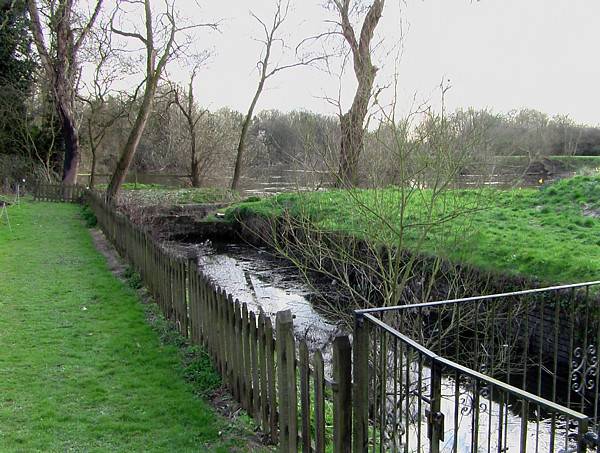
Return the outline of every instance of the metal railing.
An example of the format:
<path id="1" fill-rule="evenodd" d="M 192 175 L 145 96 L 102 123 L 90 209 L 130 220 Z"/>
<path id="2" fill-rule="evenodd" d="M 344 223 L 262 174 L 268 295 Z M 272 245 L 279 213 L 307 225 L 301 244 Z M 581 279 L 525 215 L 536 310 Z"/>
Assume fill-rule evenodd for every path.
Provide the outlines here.
<path id="1" fill-rule="evenodd" d="M 362 415 L 355 416 L 355 430 L 363 435 L 360 441 L 375 451 L 419 452 L 424 451 L 549 452 L 598 451 L 599 379 L 597 350 L 600 345 L 600 305 L 597 292 L 600 282 L 586 283 L 443 301 L 357 311 L 355 338 L 355 381 L 364 386 L 363 396 L 366 400 Z"/>

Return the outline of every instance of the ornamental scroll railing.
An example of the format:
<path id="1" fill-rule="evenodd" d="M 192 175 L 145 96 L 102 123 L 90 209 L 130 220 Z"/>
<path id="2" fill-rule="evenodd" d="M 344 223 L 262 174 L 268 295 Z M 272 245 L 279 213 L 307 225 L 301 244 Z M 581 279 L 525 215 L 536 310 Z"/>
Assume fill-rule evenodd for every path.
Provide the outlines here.
<path id="1" fill-rule="evenodd" d="M 598 350 L 600 346 L 600 282 L 585 283 L 477 297 L 358 311 L 356 315 L 355 350 L 355 383 L 359 388 L 357 396 L 365 401 L 363 414 L 355 414 L 355 430 L 361 443 L 376 451 L 413 452 L 429 451 L 476 452 L 563 452 L 600 451 L 598 440 L 600 425 Z"/>

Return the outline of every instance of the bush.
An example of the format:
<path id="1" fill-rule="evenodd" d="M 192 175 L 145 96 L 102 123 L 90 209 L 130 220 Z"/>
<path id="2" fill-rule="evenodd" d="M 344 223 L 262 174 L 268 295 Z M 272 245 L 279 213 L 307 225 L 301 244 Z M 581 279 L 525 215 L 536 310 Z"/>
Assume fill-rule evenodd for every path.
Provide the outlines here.
<path id="1" fill-rule="evenodd" d="M 81 215 L 84 220 L 87 227 L 89 228 L 93 228 L 97 226 L 97 218 L 95 214 L 91 208 L 87 205 L 84 205 L 82 209 Z"/>

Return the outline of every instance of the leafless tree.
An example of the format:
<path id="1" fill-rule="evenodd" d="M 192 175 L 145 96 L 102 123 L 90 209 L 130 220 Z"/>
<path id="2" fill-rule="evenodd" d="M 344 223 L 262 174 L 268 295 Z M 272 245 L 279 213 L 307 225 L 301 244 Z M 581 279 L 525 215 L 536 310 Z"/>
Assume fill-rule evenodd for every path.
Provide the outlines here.
<path id="1" fill-rule="evenodd" d="M 363 148 L 364 126 L 373 92 L 374 81 L 378 68 L 372 63 L 372 42 L 375 30 L 382 16 L 385 0 L 374 0 L 366 10 L 359 35 L 357 36 L 350 17 L 353 13 L 358 14 L 365 9 L 360 7 L 360 1 L 346 0 L 330 0 L 340 18 L 336 23 L 337 28 L 336 32 L 341 34 L 350 50 L 352 59 L 354 72 L 358 83 L 351 107 L 340 119 L 341 135 L 339 168 L 338 177 L 340 185 L 356 185 L 358 181 L 358 162 Z"/>
<path id="2" fill-rule="evenodd" d="M 137 89 L 130 96 L 117 92 L 114 88 L 114 83 L 122 79 L 122 75 L 128 72 L 126 65 L 117 58 L 112 43 L 112 36 L 109 31 L 107 24 L 102 24 L 97 29 L 93 30 L 90 38 L 91 44 L 88 49 L 88 61 L 95 66 L 90 82 L 83 82 L 83 89 L 87 92 L 77 97 L 88 107 L 84 115 L 85 134 L 91 155 L 91 164 L 89 186 L 94 187 L 95 183 L 98 152 L 110 128 L 120 119 L 127 117 L 131 106 L 137 95 Z M 117 98 L 132 97 L 125 102 L 118 102 L 117 108 L 108 108 L 109 101 Z"/>
<path id="3" fill-rule="evenodd" d="M 111 23 L 112 32 L 122 37 L 134 40 L 141 44 L 145 52 L 145 78 L 142 99 L 136 118 L 120 157 L 106 192 L 107 200 L 112 201 L 118 192 L 125 179 L 151 112 L 152 106 L 159 82 L 167 64 L 175 58 L 185 54 L 187 48 L 191 45 L 192 37 L 188 32 L 196 28 L 205 27 L 217 29 L 218 23 L 183 24 L 184 20 L 179 15 L 176 9 L 174 0 L 165 0 L 163 10 L 159 13 L 153 9 L 153 2 L 149 0 L 119 0 L 112 16 Z M 117 23 L 119 17 L 123 15 L 125 6 L 135 7 L 139 5 L 143 6 L 144 31 L 120 29 Z M 129 11 L 128 14 L 135 14 L 135 11 Z"/>
<path id="4" fill-rule="evenodd" d="M 269 25 L 253 13 L 251 13 L 252 17 L 259 22 L 263 30 L 264 34 L 263 38 L 258 40 L 263 44 L 262 55 L 260 61 L 256 64 L 259 71 L 259 78 L 258 85 L 243 122 L 237 149 L 235 165 L 231 185 L 232 190 L 238 189 L 241 176 L 247 136 L 249 128 L 253 118 L 254 110 L 261 95 L 267 80 L 283 70 L 290 69 L 296 67 L 309 65 L 324 58 L 322 56 L 305 58 L 299 60 L 289 64 L 278 64 L 272 65 L 271 61 L 276 46 L 285 47 L 285 43 L 282 37 L 282 28 L 288 17 L 290 10 L 290 0 L 276 0 L 275 12 Z"/>
<path id="5" fill-rule="evenodd" d="M 100 12 L 103 0 L 93 2 L 94 7 L 88 18 L 82 19 L 76 9 L 77 0 L 59 0 L 55 1 L 39 0 L 27 0 L 33 38 L 40 57 L 41 64 L 46 76 L 50 83 L 58 115 L 61 121 L 63 138 L 65 142 L 65 149 L 63 179 L 64 183 L 71 184 L 76 182 L 78 167 L 80 159 L 80 148 L 78 130 L 74 112 L 74 105 L 79 67 L 78 55 Z M 45 43 L 45 36 L 50 36 L 50 46 Z"/>
<path id="6" fill-rule="evenodd" d="M 202 118 L 207 112 L 207 110 L 199 109 L 195 100 L 193 84 L 198 72 L 200 64 L 196 64 L 193 68 L 190 77 L 187 92 L 178 86 L 173 86 L 173 102 L 178 108 L 185 118 L 190 142 L 190 179 L 193 187 L 200 187 L 201 169 L 203 161 L 207 161 L 199 153 L 197 143 L 199 123 Z"/>
<path id="7" fill-rule="evenodd" d="M 463 243 L 474 233 L 471 223 L 474 213 L 487 206 L 486 191 L 471 190 L 467 196 L 454 188 L 461 170 L 478 148 L 481 135 L 479 130 L 473 129 L 460 133 L 445 112 L 437 113 L 431 109 L 420 109 L 403 118 L 397 118 L 395 103 L 379 111 L 380 123 L 373 135 L 390 158 L 384 164 L 390 168 L 390 186 L 383 189 L 367 190 L 353 187 L 323 195 L 298 193 L 292 210 L 286 202 L 276 205 L 282 214 L 274 221 L 254 219 L 245 225 L 252 232 L 296 265 L 319 295 L 322 308 L 346 319 L 352 309 L 379 306 L 390 306 L 464 295 L 465 291 L 483 291 L 487 282 L 468 268 L 455 265 L 447 259 L 458 244 Z M 348 215 L 338 219 L 323 219 L 318 208 L 321 196 L 334 198 L 327 203 L 334 203 Z M 317 283 L 323 280 L 334 283 L 324 288 Z"/>

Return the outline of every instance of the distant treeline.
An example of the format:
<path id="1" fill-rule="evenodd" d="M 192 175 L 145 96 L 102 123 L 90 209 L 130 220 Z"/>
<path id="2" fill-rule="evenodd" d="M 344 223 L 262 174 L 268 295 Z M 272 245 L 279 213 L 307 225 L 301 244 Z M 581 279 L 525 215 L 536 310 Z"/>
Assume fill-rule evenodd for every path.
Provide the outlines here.
<path id="1" fill-rule="evenodd" d="M 474 160 L 496 156 L 526 156 L 532 161 L 551 155 L 600 155 L 600 128 L 578 124 L 566 116 L 549 116 L 536 110 L 526 109 L 502 114 L 484 110 L 464 109 L 447 116 L 448 128 L 456 137 L 453 147 L 460 147 L 461 140 L 470 148 Z M 340 139 L 339 118 L 305 111 L 282 112 L 275 110 L 263 110 L 252 119 L 248 138 L 247 167 L 266 167 L 279 165 L 323 171 L 336 170 Z M 0 155 L 0 172 L 5 175 L 30 173 L 30 165 L 35 166 L 37 174 L 47 178 L 60 175 L 62 146 L 60 131 L 42 87 L 35 90 L 25 103 L 27 108 L 0 113 Z M 173 94 L 167 86 L 162 86 L 131 169 L 140 172 L 189 174 L 189 136 L 181 111 L 173 105 Z M 96 153 L 96 173 L 111 173 L 131 126 L 137 106 L 127 97 L 108 97 L 99 111 L 88 103 L 77 103 L 78 116 L 81 120 L 81 141 L 83 148 L 81 172 L 86 174 L 91 168 L 90 136 L 101 129 L 102 124 L 110 124 Z M 243 114 L 228 108 L 209 111 L 197 105 L 198 112 L 203 112 L 196 139 L 201 162 L 200 171 L 202 176 L 230 178 Z M 369 130 L 365 138 L 365 153 L 360 165 L 362 174 L 382 178 L 381 184 L 392 182 L 394 177 L 385 178 L 389 162 L 398 157 L 387 152 L 394 137 L 394 130 Z M 415 138 L 429 127 L 425 117 L 412 126 Z"/>

